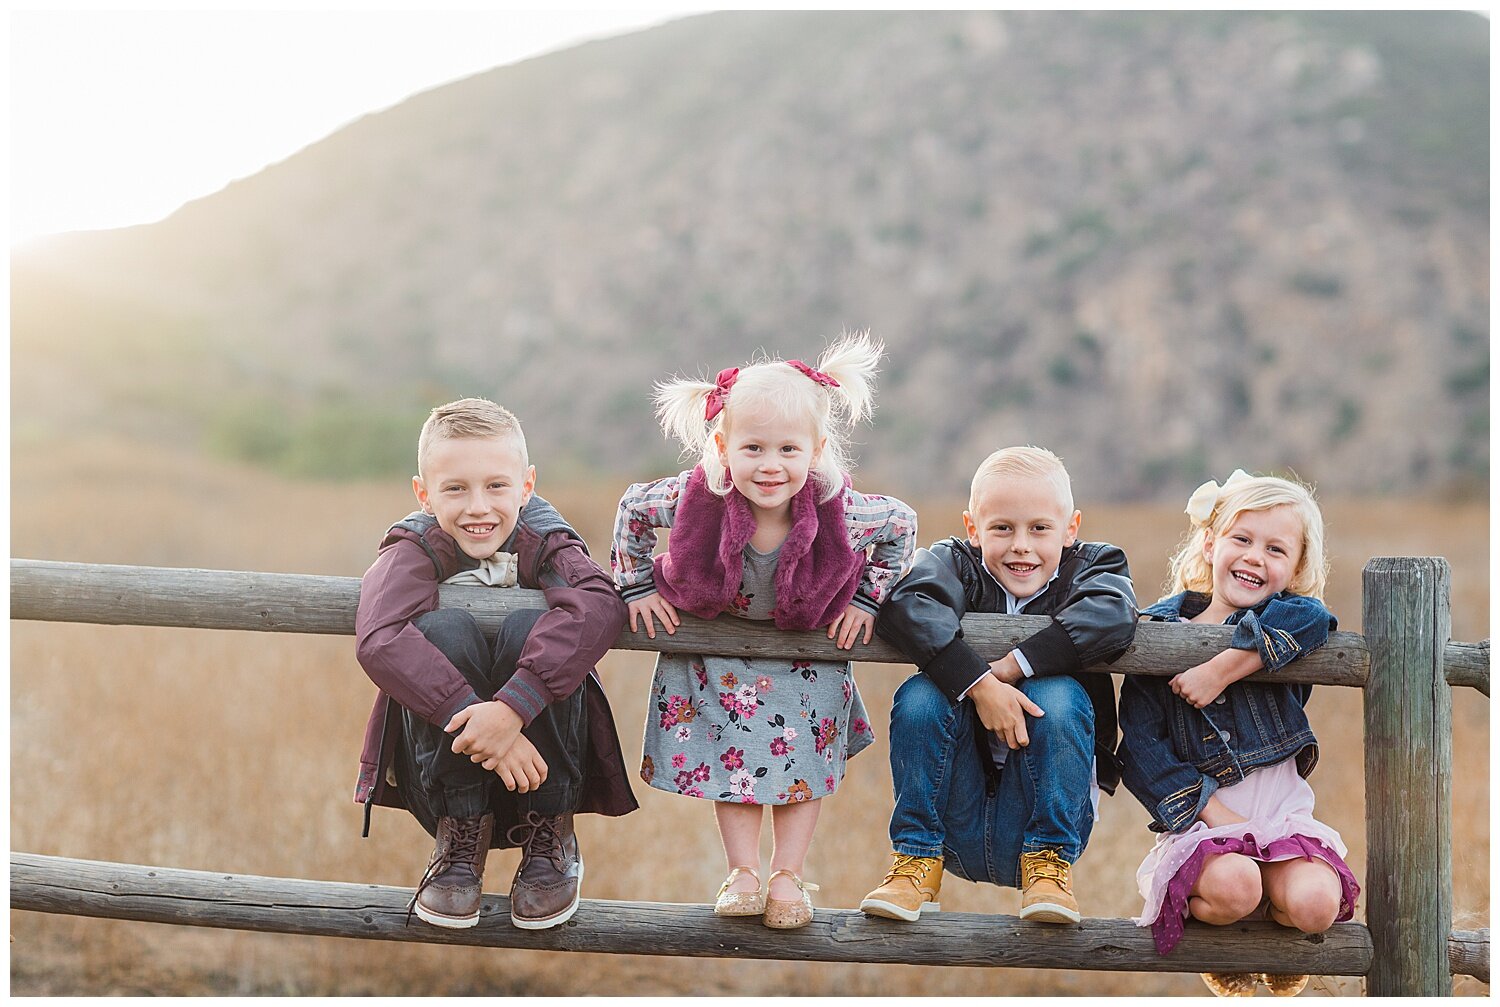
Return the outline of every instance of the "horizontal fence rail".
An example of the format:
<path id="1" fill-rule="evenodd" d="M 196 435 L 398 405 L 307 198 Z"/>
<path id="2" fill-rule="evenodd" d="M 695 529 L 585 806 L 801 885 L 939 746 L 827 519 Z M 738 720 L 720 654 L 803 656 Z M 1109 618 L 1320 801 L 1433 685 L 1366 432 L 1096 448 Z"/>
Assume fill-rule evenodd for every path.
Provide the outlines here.
<path id="1" fill-rule="evenodd" d="M 1367 793 L 1386 797 L 1367 806 L 1369 926 L 1349 922 L 1312 936 L 1260 921 L 1211 928 L 1190 920 L 1183 940 L 1169 956 L 1157 956 L 1151 932 L 1126 920 L 1087 919 L 1071 929 L 1028 923 L 1009 916 L 949 912 L 913 927 L 846 910 L 818 909 L 809 928 L 773 933 L 752 921 L 714 917 L 710 906 L 583 900 L 573 920 L 553 930 L 525 931 L 510 925 L 508 899 L 487 893 L 479 926 L 450 931 L 410 922 L 410 889 L 193 871 L 12 853 L 11 908 L 43 912 L 264 932 L 543 950 L 700 957 L 1161 972 L 1235 971 L 1364 976 L 1371 995 L 1443 993 L 1457 974 L 1489 981 L 1489 930 L 1452 931 L 1448 790 L 1451 736 L 1448 683 L 1489 693 L 1489 644 L 1448 641 L 1449 567 L 1439 558 L 1372 559 L 1364 573 L 1364 635 L 1334 632 L 1325 646 L 1275 673 L 1278 680 L 1364 688 Z M 12 560 L 12 619 L 84 623 L 352 635 L 361 582 L 357 578 Z M 822 632 L 792 633 L 738 620 L 703 621 L 686 615 L 675 635 L 622 632 L 613 649 L 910 663 L 883 640 L 841 651 Z M 1169 677 L 1227 648 L 1231 627 L 1141 623 L 1133 646 L 1115 663 L 1092 671 Z M 539 591 L 443 585 L 440 605 L 468 610 L 486 631 L 495 631 L 511 611 L 547 606 Z M 963 618 L 964 637 L 985 659 L 997 658 L 1050 623 L 1048 617 L 972 614 Z M 1432 813 L 1417 813 L 1402 795 L 1428 795 Z"/>
<path id="2" fill-rule="evenodd" d="M 1260 971 L 1269 960 L 1290 973 L 1359 976 L 1369 971 L 1373 950 L 1368 929 L 1357 923 L 1338 924 L 1322 935 L 1304 935 L 1265 921 L 1210 928 L 1192 921 L 1170 956 L 1157 955 L 1151 931 L 1126 920 L 1087 919 L 1072 928 L 1025 922 L 1015 917 L 968 913 L 925 915 L 920 926 L 870 917 L 856 910 L 815 909 L 813 924 L 796 931 L 770 931 L 758 920 L 715 917 L 711 906 L 582 900 L 574 918 L 559 928 L 539 931 L 519 930 L 510 923 L 508 898 L 486 892 L 478 925 L 468 930 L 440 929 L 406 917 L 411 889 L 206 872 L 15 853 L 11 855 L 11 909 L 262 932 L 540 950 L 726 958 L 1156 972 Z"/>
<path id="3" fill-rule="evenodd" d="M 360 585 L 358 578 L 269 573 L 11 560 L 11 618 L 23 620 L 341 635 L 352 635 Z M 842 652 L 821 632 L 785 632 L 735 619 L 708 621 L 685 615 L 675 635 L 622 632 L 614 649 L 658 652 L 730 655 L 775 655 L 798 659 L 910 663 L 895 648 L 878 639 Z M 1226 648 L 1234 630 L 1226 627 L 1140 623 L 1132 648 L 1115 663 L 1092 670 L 1168 677 L 1201 663 Z M 1327 645 L 1274 673 L 1279 681 L 1363 687 L 1369 674 L 1370 654 L 1361 635 L 1335 631 Z M 547 607 L 541 591 L 445 585 L 440 588 L 441 605 L 469 610 L 488 633 L 496 630 L 507 614 L 520 608 Z M 972 614 L 963 617 L 964 637 L 985 659 L 996 659 L 1050 622 L 1047 616 Z M 1443 657 L 1449 682 L 1488 691 L 1488 641 L 1478 644 L 1448 643 Z"/>

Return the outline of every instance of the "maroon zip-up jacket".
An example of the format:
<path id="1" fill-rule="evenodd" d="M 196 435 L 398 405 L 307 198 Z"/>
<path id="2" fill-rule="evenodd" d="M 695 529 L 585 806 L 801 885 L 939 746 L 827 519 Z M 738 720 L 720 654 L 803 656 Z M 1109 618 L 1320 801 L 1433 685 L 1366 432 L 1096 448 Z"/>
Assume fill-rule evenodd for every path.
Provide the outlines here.
<path id="1" fill-rule="evenodd" d="M 459 709 L 490 699 L 506 702 L 528 725 L 547 704 L 585 687 L 589 748 L 579 811 L 617 816 L 636 809 L 610 707 L 593 668 L 622 632 L 628 614 L 608 575 L 589 556 L 583 541 L 544 498 L 534 495 L 520 513 L 516 528 L 501 549 L 519 554 L 518 581 L 524 587 L 542 590 L 549 608 L 530 631 L 513 678 L 494 697 L 477 697 L 461 673 L 411 623 L 417 616 L 439 608 L 438 585 L 458 572 L 478 566 L 431 517 L 418 511 L 392 527 L 382 541 L 378 557 L 363 577 L 355 627 L 357 658 L 379 691 L 368 721 L 354 799 L 358 804 L 405 807 L 390 770 L 403 726 L 398 705 L 442 728 Z"/>

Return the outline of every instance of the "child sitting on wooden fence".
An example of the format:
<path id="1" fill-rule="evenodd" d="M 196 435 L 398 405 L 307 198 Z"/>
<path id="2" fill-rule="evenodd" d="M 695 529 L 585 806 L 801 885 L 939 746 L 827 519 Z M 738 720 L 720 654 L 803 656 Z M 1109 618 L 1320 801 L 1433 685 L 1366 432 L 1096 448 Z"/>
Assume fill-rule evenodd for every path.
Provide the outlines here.
<path id="1" fill-rule="evenodd" d="M 845 472 L 844 427 L 868 414 L 880 346 L 862 335 L 843 339 L 828 350 L 814 369 L 799 361 L 773 360 L 721 371 L 715 382 L 676 380 L 658 386 L 656 399 L 662 426 L 701 459 L 693 471 L 630 487 L 620 502 L 612 560 L 616 582 L 628 603 L 632 630 L 642 622 L 650 638 L 658 621 L 670 636 L 679 624 L 678 608 L 708 620 L 724 613 L 798 631 L 822 628 L 844 648 L 870 638 L 876 610 L 911 558 L 916 515 L 900 500 L 855 492 Z M 713 802 L 729 871 L 715 901 L 716 915 L 761 916 L 766 927 L 791 930 L 811 923 L 813 909 L 801 874 L 823 798 L 836 790 L 848 760 L 874 738 L 849 663 L 662 653 L 652 679 L 641 774 L 649 786 Z M 771 805 L 774 845 L 767 883 L 761 885 L 759 839 L 765 805 Z M 672 528 L 667 554 L 651 559 L 660 528 Z"/>
<path id="2" fill-rule="evenodd" d="M 371 804 L 406 807 L 437 842 L 413 901 L 416 915 L 435 926 L 464 929 L 478 923 L 484 865 L 490 847 L 524 849 L 510 893 L 512 923 L 527 930 L 556 927 L 577 909 L 584 866 L 572 825 L 575 811 L 619 816 L 637 807 L 629 786 L 610 710 L 593 668 L 622 631 L 626 612 L 605 572 L 589 558 L 585 544 L 554 508 L 534 492 L 535 476 L 517 418 L 491 401 L 471 398 L 436 407 L 421 430 L 413 488 L 421 509 L 390 528 L 362 582 L 356 621 L 357 658 L 380 690 L 368 724 L 355 800 L 366 804 L 366 835 Z M 542 589 L 548 608 L 514 611 L 491 640 L 465 609 L 438 609 L 440 582 Z"/>
<path id="3" fill-rule="evenodd" d="M 1172 593 L 1141 613 L 1145 619 L 1235 626 L 1228 650 L 1172 678 L 1128 675 L 1120 697 L 1124 782 L 1153 816 L 1152 829 L 1163 834 L 1137 871 L 1145 908 L 1137 924 L 1152 927 L 1159 953 L 1167 953 L 1180 939 L 1187 916 L 1221 926 L 1254 916 L 1315 934 L 1351 917 L 1359 888 L 1343 858 L 1347 849 L 1337 833 L 1313 817 L 1314 795 L 1305 779 L 1318 760 L 1318 747 L 1303 708 L 1312 686 L 1267 680 L 1240 681 L 1262 667 L 1272 673 L 1324 644 L 1337 622 L 1320 601 L 1327 577 L 1321 512 L 1308 489 L 1286 479 L 1247 475 L 1238 469 L 1222 487 L 1211 481 L 1198 488 L 1187 505 L 1193 531 L 1170 564 Z M 1210 989 L 1218 996 L 1249 996 L 1261 981 L 1276 995 L 1294 996 L 1306 986 L 1307 975 L 1204 974 Z"/>
<path id="4" fill-rule="evenodd" d="M 1086 847 L 1097 813 L 1099 789 L 1112 793 L 1117 782 L 1115 693 L 1110 675 L 1082 670 L 1118 658 L 1133 641 L 1136 623 L 1135 600 L 1125 555 L 1113 545 L 1077 541 L 1082 515 L 1074 507 L 1069 474 L 1054 453 L 1035 447 L 1012 447 L 991 454 L 976 470 L 964 522 L 968 539 L 949 537 L 920 553 L 881 611 L 876 630 L 919 668 L 897 689 L 892 710 L 891 763 L 896 802 L 889 825 L 894 861 L 883 882 L 860 903 L 865 913 L 913 922 L 936 909 L 944 869 L 973 881 L 1022 889 L 1021 917 L 1042 923 L 1079 923 L 1082 914 L 1071 886 L 1071 868 Z M 968 612 L 1050 615 L 1051 624 L 994 662 L 986 662 L 963 637 L 961 618 Z"/>

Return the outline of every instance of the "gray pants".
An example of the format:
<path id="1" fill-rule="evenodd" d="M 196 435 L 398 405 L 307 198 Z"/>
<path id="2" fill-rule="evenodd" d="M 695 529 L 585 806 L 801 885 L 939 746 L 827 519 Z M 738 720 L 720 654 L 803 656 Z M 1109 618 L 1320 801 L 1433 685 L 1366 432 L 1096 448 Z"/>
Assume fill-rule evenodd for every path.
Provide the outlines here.
<path id="1" fill-rule="evenodd" d="M 496 773 L 451 750 L 455 736 L 403 709 L 403 730 L 395 767 L 408 810 L 434 836 L 439 816 L 475 817 L 488 810 L 496 812 L 495 846 L 505 846 L 504 829 L 532 811 L 547 816 L 574 812 L 580 800 L 587 742 L 585 692 L 582 686 L 571 695 L 550 705 L 522 732 L 532 743 L 548 766 L 548 776 L 539 788 L 523 795 L 508 791 Z M 459 609 L 440 609 L 415 618 L 413 625 L 452 662 L 483 701 L 492 698 L 514 673 L 529 631 L 544 610 L 521 610 L 508 615 L 492 645 L 469 612 Z"/>

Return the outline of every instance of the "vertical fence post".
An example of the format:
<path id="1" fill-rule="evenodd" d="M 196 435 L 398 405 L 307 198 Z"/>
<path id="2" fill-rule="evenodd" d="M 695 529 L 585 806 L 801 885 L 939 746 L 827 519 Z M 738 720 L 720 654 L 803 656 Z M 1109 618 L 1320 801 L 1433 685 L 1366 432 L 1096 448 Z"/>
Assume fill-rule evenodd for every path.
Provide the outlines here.
<path id="1" fill-rule="evenodd" d="M 1363 574 L 1363 630 L 1371 655 L 1369 682 L 1364 691 L 1366 803 L 1368 858 L 1365 886 L 1367 920 L 1375 949 L 1366 993 L 1372 996 L 1436 996 L 1452 994 L 1447 944 L 1452 925 L 1451 806 L 1451 691 L 1443 673 L 1443 655 L 1450 631 L 1450 567 L 1442 558 L 1375 558 L 1368 563 Z"/>

